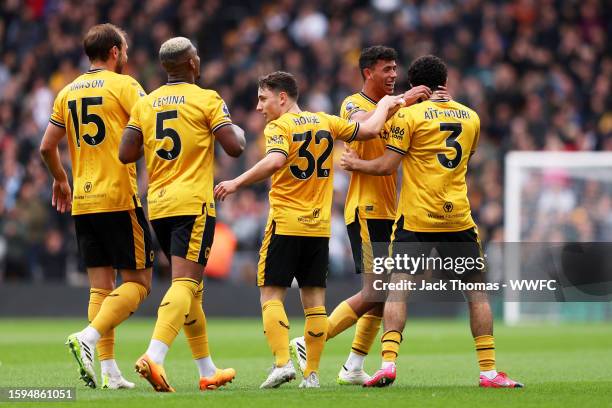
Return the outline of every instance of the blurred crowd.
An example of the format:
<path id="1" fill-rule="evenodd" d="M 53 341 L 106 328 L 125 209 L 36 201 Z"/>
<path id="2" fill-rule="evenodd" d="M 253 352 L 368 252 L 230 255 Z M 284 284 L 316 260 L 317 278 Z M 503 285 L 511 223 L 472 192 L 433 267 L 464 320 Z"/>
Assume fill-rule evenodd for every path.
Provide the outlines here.
<path id="1" fill-rule="evenodd" d="M 0 279 L 64 280 L 83 270 L 79 265 L 71 217 L 57 214 L 50 206 L 51 181 L 39 157 L 37 148 L 48 122 L 53 100 L 60 89 L 89 67 L 82 50 L 82 37 L 89 27 L 99 22 L 112 22 L 128 32 L 129 62 L 124 71 L 138 79 L 148 93 L 166 82 L 156 56 L 161 43 L 172 36 L 188 36 L 198 47 L 202 62 L 200 85 L 218 90 L 229 106 L 233 120 L 247 131 L 248 148 L 237 163 L 223 153 L 217 152 L 216 181 L 233 177 L 262 158 L 264 118 L 255 111 L 258 76 L 281 68 L 298 75 L 302 109 L 338 113 L 343 98 L 361 89 L 358 59 L 361 48 L 379 43 L 396 48 L 399 54 L 400 75 L 396 88 L 399 93 L 408 88 L 405 72 L 413 58 L 432 52 L 449 63 L 449 90 L 455 99 L 475 109 L 481 117 L 480 148 L 471 163 L 468 178 L 470 202 L 484 242 L 503 240 L 503 183 L 504 155 L 511 150 L 546 150 L 583 151 L 612 150 L 612 96 L 610 92 L 612 73 L 612 9 L 602 0 L 341 0 L 281 1 L 208 0 L 4 0 L 0 7 Z M 262 183 L 237 194 L 219 206 L 218 220 L 231 228 L 238 246 L 231 270 L 231 278 L 253 282 L 259 245 L 268 209 L 267 184 Z M 598 214 L 610 215 L 610 185 L 593 186 L 587 183 L 566 197 L 547 195 L 546 188 L 535 189 L 539 212 L 566 211 L 577 232 L 563 237 L 611 238 L 579 230 L 600 228 Z M 332 277 L 352 276 L 353 266 L 342 214 L 349 175 L 336 168 L 332 236 L 330 244 Z M 563 193 L 564 183 L 553 179 L 550 189 Z M 591 211 L 594 195 L 608 201 Z M 66 168 L 70 168 L 66 146 L 61 151 Z M 140 177 L 140 193 L 146 194 L 146 178 Z M 529 233 L 546 240 L 546 233 L 542 230 Z"/>

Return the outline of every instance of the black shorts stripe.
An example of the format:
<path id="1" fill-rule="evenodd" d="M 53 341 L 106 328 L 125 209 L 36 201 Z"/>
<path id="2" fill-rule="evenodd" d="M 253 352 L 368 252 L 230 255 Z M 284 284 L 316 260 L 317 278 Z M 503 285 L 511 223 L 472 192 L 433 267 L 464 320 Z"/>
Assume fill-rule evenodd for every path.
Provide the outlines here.
<path id="1" fill-rule="evenodd" d="M 127 126 L 126 124 L 126 128 L 129 128 L 139 132 L 142 133 L 142 132 L 141 128 L 137 127 L 138 126 L 128 124 Z"/>
<path id="2" fill-rule="evenodd" d="M 149 226 L 141 206 L 131 210 L 77 215 L 73 216 L 80 254 L 86 267 L 101 267 L 110 266 L 116 269 L 131 269 L 150 268 L 153 263 L 152 240 Z M 139 262 L 136 258 L 136 239 L 140 248 L 138 254 Z M 140 228 L 135 229 L 136 223 Z M 144 243 L 144 253 L 142 252 Z"/>
<path id="3" fill-rule="evenodd" d="M 329 264 L 329 237 L 317 237 L 282 235 L 276 235 L 276 224 L 272 220 L 271 225 L 267 227 L 260 252 L 260 258 L 258 263 L 257 282 L 258 286 L 271 286 L 290 287 L 294 278 L 298 281 L 298 287 L 326 287 L 326 283 Z"/>
<path id="4" fill-rule="evenodd" d="M 205 266 L 213 243 L 216 218 L 208 215 L 205 210 L 203 214 L 160 218 L 151 222 L 161 248 L 170 263 L 173 256 L 193 261 Z"/>
<path id="5" fill-rule="evenodd" d="M 369 236 L 369 242 L 390 242 L 394 221 L 390 219 L 363 219 L 364 215 L 357 208 L 355 211 L 355 221 L 347 225 L 347 231 L 355 265 L 355 272 L 359 274 L 365 271 L 363 255 L 363 236 Z M 389 255 L 385 247 L 385 253 L 379 253 L 384 247 L 380 245 L 377 245 L 372 248 L 377 253 L 373 256 L 380 256 L 384 257 Z M 364 224 L 367 225 L 367 234 L 360 230 Z"/>

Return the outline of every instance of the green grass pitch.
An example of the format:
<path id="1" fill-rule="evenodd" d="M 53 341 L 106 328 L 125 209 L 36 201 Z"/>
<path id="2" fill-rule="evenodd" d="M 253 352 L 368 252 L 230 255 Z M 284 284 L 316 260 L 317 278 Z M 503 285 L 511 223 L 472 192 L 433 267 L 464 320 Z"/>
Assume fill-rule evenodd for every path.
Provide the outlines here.
<path id="1" fill-rule="evenodd" d="M 261 322 L 256 319 L 209 319 L 208 328 L 212 355 L 217 366 L 234 367 L 237 371 L 237 379 L 223 390 L 202 392 L 197 389 L 198 375 L 183 334 L 176 340 L 167 357 L 165 367 L 171 383 L 178 391 L 174 394 L 157 394 L 132 371 L 132 364 L 146 348 L 154 321 L 147 319 L 130 319 L 117 330 L 116 352 L 119 364 L 127 378 L 137 383 L 136 389 L 116 391 L 86 389 L 77 378 L 76 366 L 63 343 L 68 334 L 79 329 L 86 321 L 75 319 L 0 319 L 0 387 L 77 386 L 77 402 L 51 405 L 55 406 L 124 407 L 186 407 L 190 406 L 229 407 L 243 406 L 290 407 L 360 406 L 377 407 L 413 406 L 468 407 L 518 406 L 523 407 L 612 406 L 612 324 L 572 324 L 513 327 L 496 326 L 497 367 L 526 384 L 526 389 L 508 390 L 479 389 L 476 385 L 478 370 L 467 320 L 408 321 L 398 366 L 398 379 L 391 388 L 371 389 L 336 385 L 335 378 L 349 351 L 353 330 L 348 331 L 327 343 L 321 366 L 321 390 L 299 390 L 297 380 L 275 390 L 258 390 L 259 385 L 265 378 L 272 359 L 262 332 Z M 376 343 L 365 365 L 370 374 L 378 367 L 380 346 Z M 291 319 L 291 336 L 298 336 L 302 329 L 303 319 Z M 23 403 L 13 405 L 41 407 L 40 403 Z M 0 407 L 12 404 L 0 403 Z"/>

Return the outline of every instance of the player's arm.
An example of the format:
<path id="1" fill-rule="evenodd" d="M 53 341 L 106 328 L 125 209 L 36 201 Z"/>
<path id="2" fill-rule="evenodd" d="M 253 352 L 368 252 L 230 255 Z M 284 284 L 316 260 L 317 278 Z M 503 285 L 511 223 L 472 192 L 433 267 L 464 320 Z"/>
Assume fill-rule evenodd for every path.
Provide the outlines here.
<path id="1" fill-rule="evenodd" d="M 401 95 L 405 102 L 403 106 L 408 107 L 422 100 L 427 99 L 431 96 L 432 92 L 426 85 L 421 85 L 412 88 Z M 350 116 L 350 120 L 354 122 L 364 123 L 368 119 L 375 113 L 375 110 L 367 112 L 362 110 L 358 110 Z M 389 120 L 403 105 L 397 105 L 388 110 L 386 120 Z M 442 90 L 437 93 L 445 92 L 440 96 L 445 97 L 446 93 L 446 88 L 442 87 Z"/>
<path id="2" fill-rule="evenodd" d="M 66 172 L 61 162 L 58 146 L 61 140 L 65 135 L 65 129 L 55 124 L 49 123 L 46 130 L 40 145 L 40 154 L 46 166 L 52 175 L 54 180 L 53 182 L 52 205 L 61 213 L 71 210 L 72 195 Z"/>
<path id="3" fill-rule="evenodd" d="M 372 160 L 361 160 L 354 150 L 347 148 L 344 152 L 341 158 L 340 166 L 347 171 L 356 171 L 372 175 L 382 176 L 394 174 L 402 158 L 402 155 L 392 150 L 386 149 L 384 154 Z"/>
<path id="4" fill-rule="evenodd" d="M 226 153 L 232 157 L 238 157 L 241 155 L 245 148 L 246 143 L 244 130 L 235 124 L 229 124 L 218 129 L 214 133 L 215 137 L 219 142 Z"/>
<path id="5" fill-rule="evenodd" d="M 124 130 L 119 150 L 119 160 L 124 164 L 132 163 L 138 161 L 142 157 L 144 152 L 142 132 L 134 127 L 127 126 Z"/>
<path id="6" fill-rule="evenodd" d="M 387 120 L 388 112 L 396 107 L 400 107 L 404 105 L 405 102 L 402 96 L 393 96 L 387 95 L 378 102 L 376 110 L 371 115 L 365 122 L 360 123 L 355 140 L 360 140 L 358 141 L 373 139 L 379 134 Z"/>
<path id="7" fill-rule="evenodd" d="M 287 159 L 286 153 L 274 151 L 268 153 L 266 156 L 251 168 L 239 176 L 231 180 L 220 182 L 214 189 L 214 198 L 223 201 L 228 195 L 236 192 L 239 188 L 253 184 L 271 177 L 273 174 L 284 166 Z"/>

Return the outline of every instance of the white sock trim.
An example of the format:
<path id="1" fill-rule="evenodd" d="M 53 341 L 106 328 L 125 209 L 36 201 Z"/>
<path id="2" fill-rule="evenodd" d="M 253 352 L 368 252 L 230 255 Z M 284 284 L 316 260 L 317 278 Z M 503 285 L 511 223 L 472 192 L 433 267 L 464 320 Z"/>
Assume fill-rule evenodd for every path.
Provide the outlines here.
<path id="1" fill-rule="evenodd" d="M 95 346 L 100 339 L 101 338 L 101 334 L 94 328 L 90 325 L 85 328 L 85 329 L 81 331 L 81 335 L 79 337 L 89 345 L 96 347 Z"/>
<path id="2" fill-rule="evenodd" d="M 217 369 L 211 357 L 206 357 L 194 360 L 195 363 L 199 371 L 200 377 L 211 377 L 216 373 Z"/>
<path id="3" fill-rule="evenodd" d="M 498 374 L 499 373 L 495 370 L 490 370 L 486 371 L 481 371 L 479 375 L 484 376 L 490 380 L 494 379 Z"/>
<path id="4" fill-rule="evenodd" d="M 164 363 L 165 357 L 169 349 L 167 345 L 160 340 L 152 339 L 146 352 L 147 355 L 157 364 L 163 365 Z"/>
<path id="5" fill-rule="evenodd" d="M 107 360 L 101 360 L 100 363 L 101 367 L 101 371 L 103 375 L 106 374 L 112 376 L 120 376 L 121 374 L 115 359 L 109 359 Z"/>
<path id="6" fill-rule="evenodd" d="M 351 351 L 346 361 L 345 366 L 348 372 L 349 371 L 356 371 L 363 370 L 365 359 L 366 356 L 360 355 L 355 353 Z"/>

